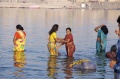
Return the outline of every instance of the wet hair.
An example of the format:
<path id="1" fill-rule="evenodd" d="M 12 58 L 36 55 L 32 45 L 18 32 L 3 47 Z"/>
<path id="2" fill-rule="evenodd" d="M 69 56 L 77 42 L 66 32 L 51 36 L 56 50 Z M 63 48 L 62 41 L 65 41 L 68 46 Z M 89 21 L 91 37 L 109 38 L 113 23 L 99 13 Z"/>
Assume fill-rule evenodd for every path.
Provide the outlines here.
<path id="1" fill-rule="evenodd" d="M 117 20 L 117 21 L 120 25 L 120 14 Z"/>
<path id="2" fill-rule="evenodd" d="M 107 59 L 108 58 L 117 60 L 116 59 L 116 56 L 117 52 L 116 54 L 117 50 L 117 46 L 116 45 L 112 45 L 112 46 L 109 53 L 108 51 L 106 54 Z M 113 53 L 114 53 L 114 54 L 113 55 Z"/>
<path id="3" fill-rule="evenodd" d="M 107 35 L 108 33 L 108 29 L 105 25 L 101 27 L 101 29 L 103 32 L 103 33 Z"/>
<path id="4" fill-rule="evenodd" d="M 22 30 L 23 32 L 24 29 L 19 23 L 16 27 L 16 29 Z"/>
<path id="5" fill-rule="evenodd" d="M 22 26 L 19 24 L 16 26 L 17 27 L 15 28 L 20 30 Z"/>
<path id="6" fill-rule="evenodd" d="M 25 29 L 22 27 L 19 29 L 23 31 Z"/>
<path id="7" fill-rule="evenodd" d="M 117 49 L 116 45 L 114 45 L 112 46 L 110 51 L 113 52 L 115 52 L 116 54 Z"/>
<path id="8" fill-rule="evenodd" d="M 67 27 L 69 28 L 66 28 L 66 32 L 68 30 L 70 30 L 71 33 L 71 28 Z"/>
<path id="9" fill-rule="evenodd" d="M 59 24 L 54 24 L 49 32 L 49 35 L 53 34 L 52 33 L 57 31 L 59 26 L 57 25 Z"/>

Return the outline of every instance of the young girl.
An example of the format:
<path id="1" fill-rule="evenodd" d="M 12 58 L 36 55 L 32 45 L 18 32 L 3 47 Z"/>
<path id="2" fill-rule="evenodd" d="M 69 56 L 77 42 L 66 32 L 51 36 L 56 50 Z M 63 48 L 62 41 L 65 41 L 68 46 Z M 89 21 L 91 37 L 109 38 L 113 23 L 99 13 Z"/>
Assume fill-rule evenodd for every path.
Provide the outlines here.
<path id="1" fill-rule="evenodd" d="M 111 48 L 110 52 L 107 52 L 106 55 L 107 58 L 111 59 L 109 64 L 110 68 L 112 68 L 113 70 L 113 68 L 116 63 L 116 59 L 117 47 L 116 45 L 113 45 Z"/>
<path id="2" fill-rule="evenodd" d="M 101 25 L 99 26 L 94 29 L 98 34 L 97 36 L 96 47 L 97 52 L 104 51 L 105 51 L 106 46 L 107 42 L 107 39 L 108 29 L 105 25 Z"/>
<path id="3" fill-rule="evenodd" d="M 114 44 L 111 48 L 110 52 L 108 52 L 106 53 L 106 57 L 110 59 L 116 59 L 117 46 L 115 45 Z"/>
<path id="4" fill-rule="evenodd" d="M 49 32 L 49 39 L 47 47 L 48 45 L 48 49 L 50 53 L 50 55 L 58 55 L 58 49 L 56 43 L 59 43 L 60 42 L 60 38 L 58 38 L 56 32 L 57 32 L 59 27 L 58 24 L 54 24 L 50 31 Z"/>

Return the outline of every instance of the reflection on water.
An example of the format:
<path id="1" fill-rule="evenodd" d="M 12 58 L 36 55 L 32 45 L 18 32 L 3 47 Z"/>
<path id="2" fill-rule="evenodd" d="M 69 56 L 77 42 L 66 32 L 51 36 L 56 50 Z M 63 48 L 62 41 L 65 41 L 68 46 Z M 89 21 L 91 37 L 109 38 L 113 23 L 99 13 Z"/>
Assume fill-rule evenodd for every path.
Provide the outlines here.
<path id="1" fill-rule="evenodd" d="M 13 58 L 14 60 L 14 66 L 16 67 L 16 71 L 14 73 L 16 78 L 20 78 L 24 77 L 24 70 L 23 72 L 22 67 L 23 69 L 26 63 L 26 57 L 24 52 L 20 52 L 16 51 L 15 50 Z"/>
<path id="2" fill-rule="evenodd" d="M 72 68 L 69 67 L 69 66 L 74 61 L 74 58 L 73 57 L 63 58 L 63 59 L 61 59 L 62 60 L 62 62 L 59 61 L 59 58 L 57 56 L 50 56 L 48 61 L 48 68 L 47 68 L 48 74 L 47 75 L 48 75 L 48 77 L 50 77 L 50 78 L 59 78 L 58 74 L 62 72 L 64 72 L 65 75 L 65 77 L 63 78 L 69 79 L 72 78 Z M 58 63 L 61 63 L 62 64 L 62 66 L 60 66 L 61 68 L 58 68 L 59 64 Z M 63 71 L 60 70 L 62 69 Z M 64 62 L 63 61 L 64 61 Z"/>
<path id="3" fill-rule="evenodd" d="M 55 78 L 57 73 L 56 72 L 57 68 L 56 70 L 57 62 L 57 56 L 50 56 L 48 62 L 48 76 L 51 78 Z"/>
<path id="4" fill-rule="evenodd" d="M 5 79 L 14 79 L 15 74 L 17 74 L 16 76 L 21 75 L 19 76 L 23 79 L 42 79 L 57 78 L 62 79 L 66 78 L 81 79 L 79 78 L 86 79 L 96 79 L 103 78 L 108 79 L 114 78 L 113 71 L 113 70 L 109 68 L 109 60 L 101 56 L 96 56 L 95 48 L 96 42 L 97 33 L 94 32 L 94 28 L 99 25 L 104 24 L 108 26 L 109 31 L 107 45 L 106 50 L 109 50 L 111 46 L 112 45 L 116 43 L 118 38 L 114 32 L 114 29 L 118 28 L 118 24 L 116 22 L 116 18 L 120 15 L 120 11 L 118 10 L 94 10 L 74 9 L 38 9 L 18 8 L 0 8 L 0 72 L 0 78 Z M 49 53 L 46 46 L 48 41 L 47 39 L 48 37 L 48 32 L 55 23 L 59 24 L 59 29 L 57 33 L 57 36 L 63 39 L 66 33 L 65 29 L 68 27 L 72 27 L 72 33 L 74 37 L 74 42 L 76 46 L 76 50 L 74 54 L 74 58 L 68 58 L 63 56 L 66 54 L 65 48 L 63 45 L 59 50 L 62 56 L 58 57 L 53 57 L 49 56 Z M 13 63 L 12 51 L 13 45 L 13 36 L 15 31 L 16 31 L 15 27 L 17 24 L 21 24 L 24 28 L 27 34 L 26 45 L 26 49 L 25 54 L 27 55 L 22 54 L 23 56 L 19 55 L 15 55 L 14 59 L 15 61 L 14 66 Z M 92 61 L 97 64 L 97 68 L 96 72 L 91 72 L 79 70 L 75 70 L 68 67 L 69 63 L 73 61 L 79 60 L 80 59 L 88 59 Z M 26 55 L 27 59 L 26 61 L 25 58 Z M 14 75 L 13 73 L 14 71 L 15 73 Z M 27 61 L 27 64 L 25 64 L 26 62 Z M 19 54 L 21 53 L 16 53 Z"/>
<path id="5" fill-rule="evenodd" d="M 105 59 L 106 51 L 96 51 L 96 55 L 99 57 L 104 57 Z"/>
<path id="6" fill-rule="evenodd" d="M 97 72 L 100 79 L 105 79 L 106 69 L 105 68 L 107 64 L 106 65 L 106 61 L 105 52 L 97 52 L 97 55 L 99 56 L 96 57 L 97 61 L 96 60 L 97 68 Z"/>
<path id="7" fill-rule="evenodd" d="M 74 60 L 74 58 L 72 57 L 68 57 L 67 59 L 66 57 L 65 63 L 66 61 L 65 66 L 65 70 L 64 70 L 66 75 L 65 78 L 67 79 L 71 79 L 72 77 L 72 68 L 69 67 L 69 66 Z"/>

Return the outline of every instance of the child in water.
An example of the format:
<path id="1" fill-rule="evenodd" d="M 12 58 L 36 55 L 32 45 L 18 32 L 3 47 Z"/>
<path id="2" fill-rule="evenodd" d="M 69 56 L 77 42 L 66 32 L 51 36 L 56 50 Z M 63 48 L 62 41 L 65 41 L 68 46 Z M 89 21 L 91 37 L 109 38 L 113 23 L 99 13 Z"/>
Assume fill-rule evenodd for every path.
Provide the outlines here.
<path id="1" fill-rule="evenodd" d="M 98 33 L 96 43 L 96 48 L 97 52 L 105 51 L 107 42 L 107 39 L 108 29 L 106 25 L 101 25 L 99 26 L 94 29 L 96 33 L 97 32 Z"/>
<path id="2" fill-rule="evenodd" d="M 111 59 L 109 64 L 110 68 L 112 68 L 113 70 L 113 68 L 116 63 L 116 58 L 117 46 L 115 45 L 114 44 L 111 48 L 110 52 L 107 52 L 106 55 L 107 58 Z"/>
<path id="3" fill-rule="evenodd" d="M 110 59 L 116 59 L 116 55 L 117 47 L 116 45 L 113 45 L 111 48 L 110 52 L 108 52 L 106 53 L 106 57 Z"/>

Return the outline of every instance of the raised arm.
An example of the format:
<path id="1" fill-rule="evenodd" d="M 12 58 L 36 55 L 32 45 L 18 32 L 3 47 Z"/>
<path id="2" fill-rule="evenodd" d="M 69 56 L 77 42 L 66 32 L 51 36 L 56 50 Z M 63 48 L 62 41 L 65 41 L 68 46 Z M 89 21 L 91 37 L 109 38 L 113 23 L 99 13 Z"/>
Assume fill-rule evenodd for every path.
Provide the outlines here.
<path id="1" fill-rule="evenodd" d="M 95 32 L 99 31 L 97 30 L 103 26 L 105 25 L 103 24 L 99 26 L 98 25 L 95 29 L 94 28 Z"/>

